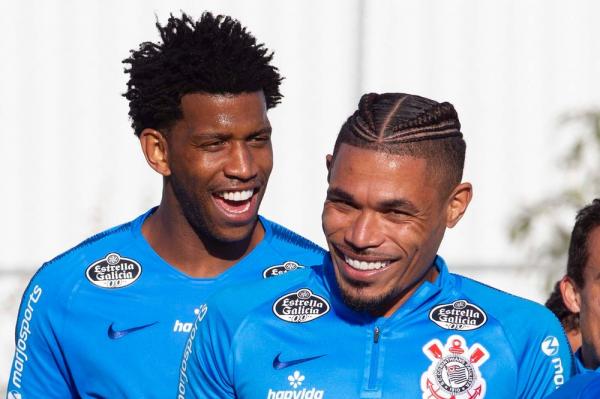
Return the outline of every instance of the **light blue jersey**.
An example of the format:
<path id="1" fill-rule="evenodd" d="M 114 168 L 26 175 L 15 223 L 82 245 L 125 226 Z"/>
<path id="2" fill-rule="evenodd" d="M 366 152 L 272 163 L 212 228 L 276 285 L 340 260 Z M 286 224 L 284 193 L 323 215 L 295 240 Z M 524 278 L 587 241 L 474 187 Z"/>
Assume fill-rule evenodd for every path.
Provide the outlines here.
<path id="1" fill-rule="evenodd" d="M 553 314 L 542 306 L 497 290 L 467 278 L 449 273 L 443 260 L 438 257 L 435 264 L 440 273 L 434 282 L 424 282 L 392 316 L 377 318 L 351 310 L 341 301 L 329 259 L 322 266 L 234 289 L 227 289 L 213 296 L 201 309 L 185 350 L 181 368 L 182 379 L 187 383 L 179 386 L 179 398 L 303 399 L 376 398 L 472 399 L 479 398 L 532 399 L 543 398 L 565 382 L 572 374 L 572 358 L 563 330 Z"/>
<path id="2" fill-rule="evenodd" d="M 581 358 L 581 347 L 575 354 L 575 363 L 577 375 L 566 383 L 566 384 L 548 398 L 549 399 L 595 399 L 600 398 L 600 367 L 595 370 L 590 369 L 586 369 Z"/>
<path id="3" fill-rule="evenodd" d="M 179 365 L 184 346 L 201 304 L 209 294 L 226 285 L 260 279 L 322 262 L 324 251 L 316 245 L 284 228 L 263 218 L 259 219 L 265 230 L 264 238 L 251 253 L 216 278 L 192 278 L 172 267 L 158 256 L 141 234 L 141 226 L 151 211 L 133 221 L 97 235 L 41 267 L 32 279 L 23 296 L 16 327 L 16 350 L 8 385 L 9 398 L 173 398 L 179 377 Z"/>

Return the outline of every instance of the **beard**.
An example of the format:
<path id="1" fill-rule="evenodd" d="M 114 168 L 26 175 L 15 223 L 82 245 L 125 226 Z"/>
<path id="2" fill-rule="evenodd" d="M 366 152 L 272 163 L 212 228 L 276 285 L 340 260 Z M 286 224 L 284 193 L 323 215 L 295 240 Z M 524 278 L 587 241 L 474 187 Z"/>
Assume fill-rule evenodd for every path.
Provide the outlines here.
<path id="1" fill-rule="evenodd" d="M 252 232 L 258 221 L 258 216 L 253 226 L 250 230 L 249 228 L 250 233 L 242 237 L 232 236 L 228 235 L 226 227 L 222 233 L 212 220 L 211 222 L 209 211 L 205 202 L 213 200 L 210 198 L 203 198 L 188 189 L 191 185 L 182 183 L 175 174 L 170 174 L 169 181 L 174 195 L 179 205 L 184 217 L 196 235 L 203 243 L 205 248 L 214 256 L 228 260 L 237 260 L 241 258 L 247 250 L 249 244 L 252 237 Z"/>
<path id="2" fill-rule="evenodd" d="M 383 315 L 402 297 L 406 290 L 396 287 L 388 291 L 375 296 L 366 296 L 361 292 L 369 285 L 365 283 L 354 281 L 345 281 L 341 283 L 336 275 L 336 278 L 343 302 L 351 309 L 357 312 L 366 313 L 373 315 Z"/>
<path id="3" fill-rule="evenodd" d="M 194 194 L 188 191 L 186 187 L 190 185 L 180 182 L 176 174 L 170 174 L 169 179 L 175 197 L 186 220 L 200 239 L 213 238 L 220 241 L 218 237 L 215 236 L 213 229 L 211 229 L 204 216 L 204 213 L 200 204 L 202 202 L 195 198 Z"/>

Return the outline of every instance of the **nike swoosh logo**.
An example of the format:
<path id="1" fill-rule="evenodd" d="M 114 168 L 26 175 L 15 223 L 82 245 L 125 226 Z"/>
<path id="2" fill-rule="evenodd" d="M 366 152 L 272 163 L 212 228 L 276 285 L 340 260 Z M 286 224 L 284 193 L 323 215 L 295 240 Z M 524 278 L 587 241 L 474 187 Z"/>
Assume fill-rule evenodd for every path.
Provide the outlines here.
<path id="1" fill-rule="evenodd" d="M 119 339 L 133 332 L 152 326 L 158 323 L 158 321 L 155 321 L 155 322 L 143 325 L 130 328 L 122 330 L 115 330 L 114 327 L 114 322 L 109 326 L 108 331 L 108 337 L 111 339 Z"/>
<path id="2" fill-rule="evenodd" d="M 299 364 L 306 362 L 323 357 L 326 354 L 305 358 L 292 360 L 290 361 L 281 361 L 280 358 L 281 353 L 279 353 L 275 358 L 272 365 L 274 369 L 279 370 Z"/>

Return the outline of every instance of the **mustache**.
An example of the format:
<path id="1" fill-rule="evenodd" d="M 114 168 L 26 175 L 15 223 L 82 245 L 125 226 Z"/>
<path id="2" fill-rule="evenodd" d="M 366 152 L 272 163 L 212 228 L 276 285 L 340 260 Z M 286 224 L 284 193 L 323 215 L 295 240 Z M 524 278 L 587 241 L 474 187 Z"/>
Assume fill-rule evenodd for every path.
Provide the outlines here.
<path id="1" fill-rule="evenodd" d="M 346 255 L 352 257 L 352 255 L 363 256 L 369 256 L 381 258 L 390 258 L 390 255 L 370 248 L 364 249 L 356 248 L 346 244 L 337 243 L 331 242 L 333 247 L 340 255 L 344 256 Z"/>

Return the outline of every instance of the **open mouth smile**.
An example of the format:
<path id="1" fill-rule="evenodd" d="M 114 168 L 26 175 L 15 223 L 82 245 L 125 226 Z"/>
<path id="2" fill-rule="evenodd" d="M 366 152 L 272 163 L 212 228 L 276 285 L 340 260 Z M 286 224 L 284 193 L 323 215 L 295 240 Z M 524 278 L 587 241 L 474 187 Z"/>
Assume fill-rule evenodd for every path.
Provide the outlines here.
<path id="1" fill-rule="evenodd" d="M 223 212 L 231 216 L 242 216 L 247 213 L 252 213 L 253 206 L 256 204 L 256 195 L 259 191 L 258 187 L 253 189 L 221 191 L 213 194 L 216 203 Z"/>
<path id="2" fill-rule="evenodd" d="M 348 273 L 355 275 L 360 275 L 377 273 L 384 270 L 390 266 L 395 260 L 382 256 L 382 254 L 377 255 L 373 254 L 366 255 L 354 254 L 351 250 L 347 249 L 343 252 L 338 246 L 333 246 L 335 252 L 340 260 L 343 260 L 344 266 Z"/>

